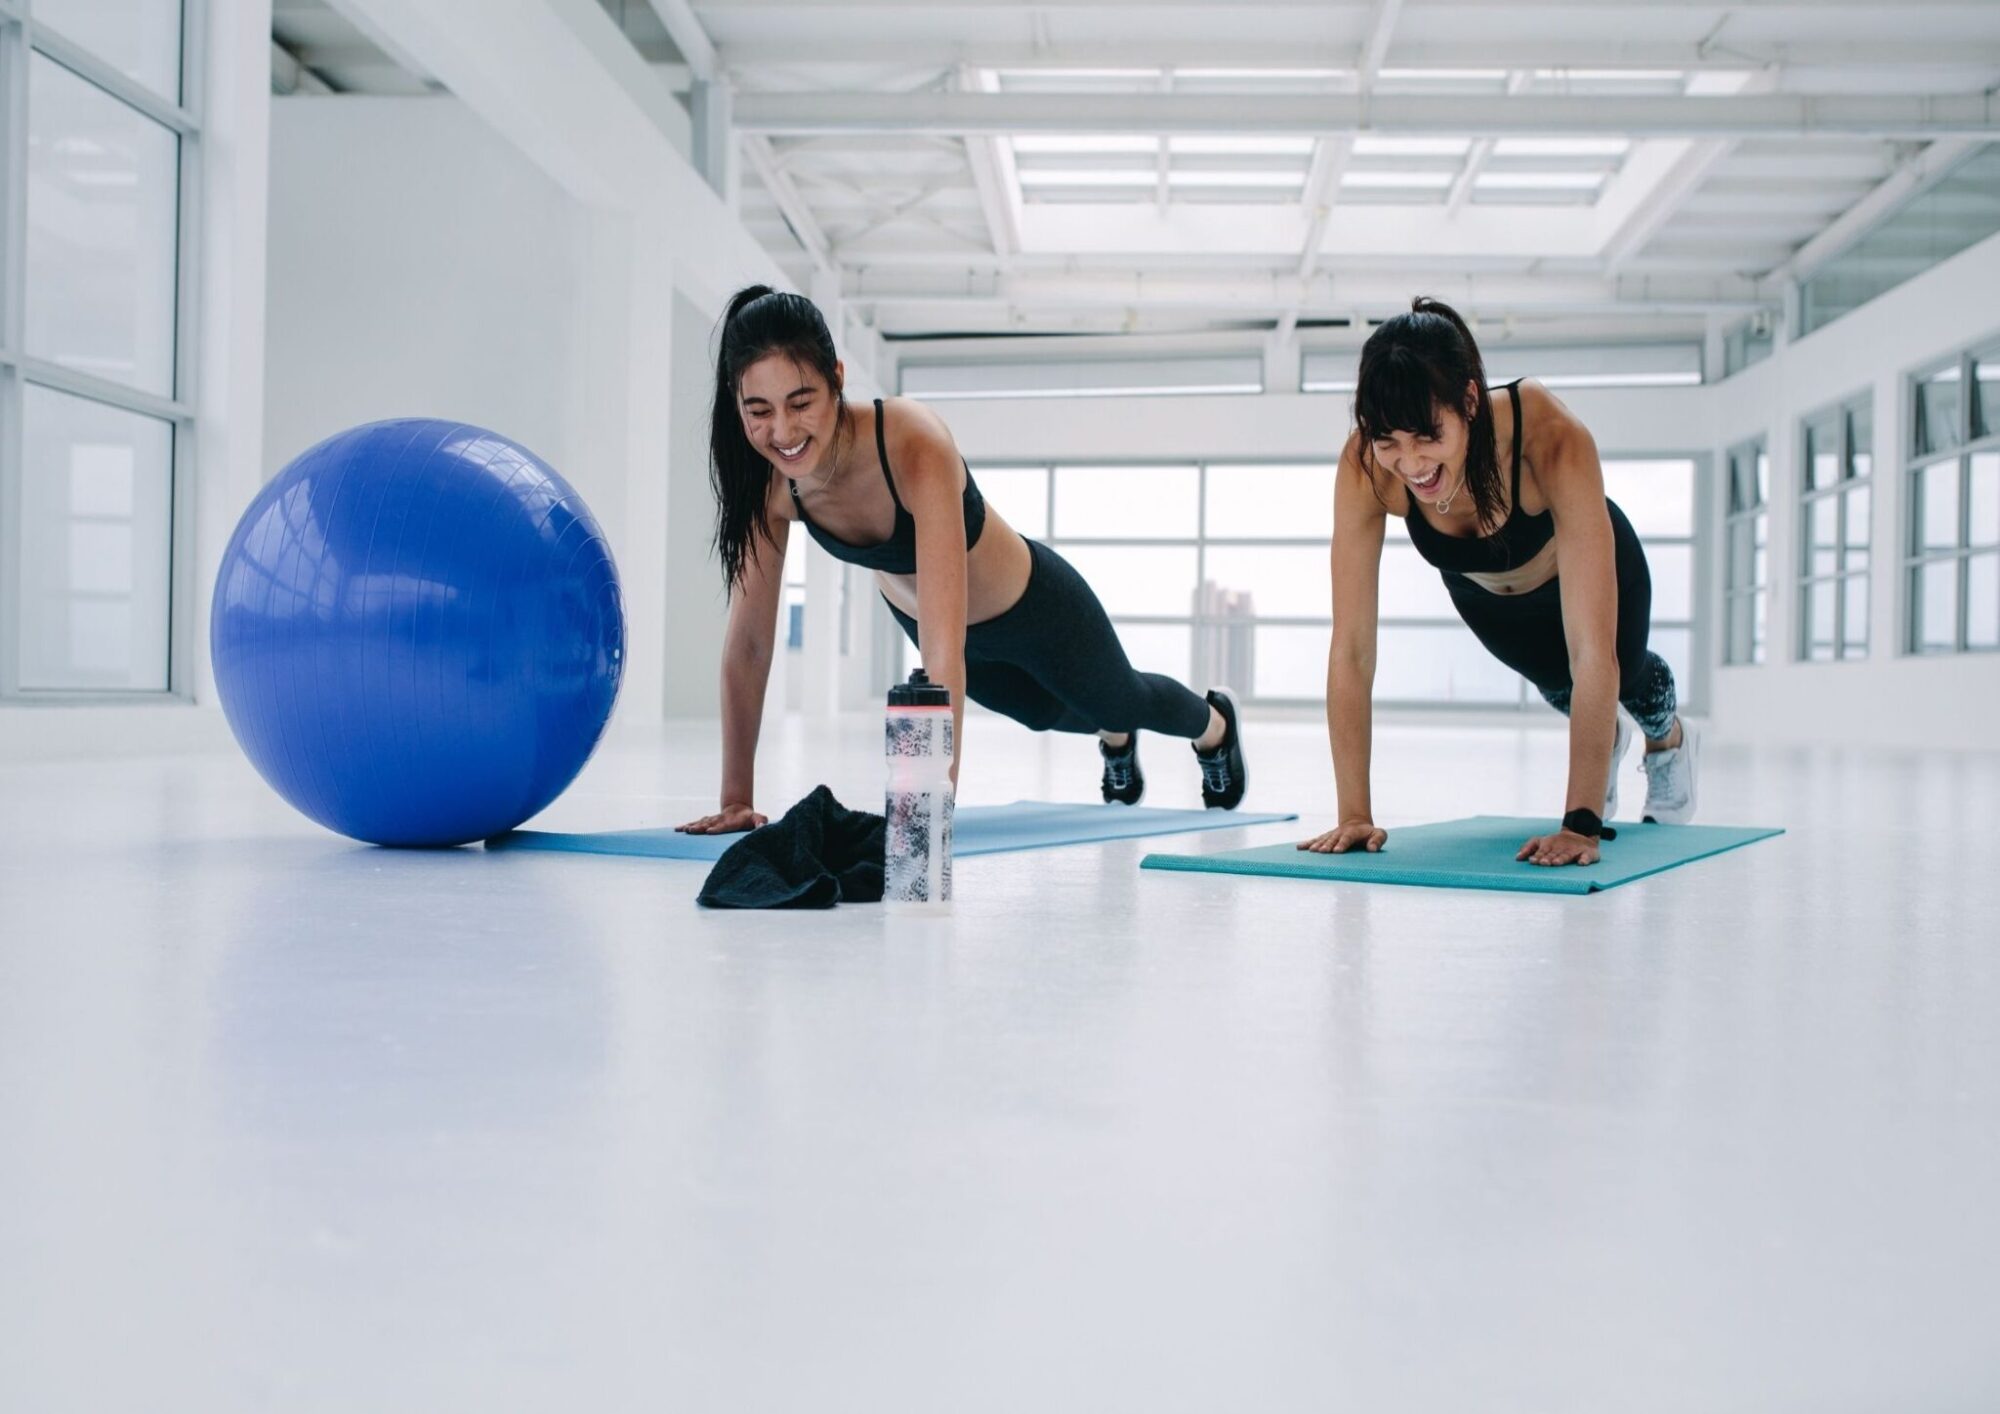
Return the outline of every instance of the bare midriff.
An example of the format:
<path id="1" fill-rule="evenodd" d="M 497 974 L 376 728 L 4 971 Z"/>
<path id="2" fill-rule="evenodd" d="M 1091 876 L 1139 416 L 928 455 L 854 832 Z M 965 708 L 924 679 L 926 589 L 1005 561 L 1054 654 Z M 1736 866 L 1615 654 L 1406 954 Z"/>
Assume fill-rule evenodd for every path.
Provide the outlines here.
<path id="1" fill-rule="evenodd" d="M 1467 573 L 1465 577 L 1483 589 L 1499 595 L 1520 595 L 1541 587 L 1558 574 L 1557 542 L 1553 538 L 1523 564 L 1498 572 Z"/>
<path id="2" fill-rule="evenodd" d="M 974 625 L 997 617 L 1018 603 L 1027 586 L 1033 559 L 1026 542 L 989 502 L 985 524 L 977 544 L 967 552 L 967 625 Z M 883 594 L 894 607 L 911 618 L 918 618 L 917 575 L 900 575 L 878 572 L 877 580 Z"/>

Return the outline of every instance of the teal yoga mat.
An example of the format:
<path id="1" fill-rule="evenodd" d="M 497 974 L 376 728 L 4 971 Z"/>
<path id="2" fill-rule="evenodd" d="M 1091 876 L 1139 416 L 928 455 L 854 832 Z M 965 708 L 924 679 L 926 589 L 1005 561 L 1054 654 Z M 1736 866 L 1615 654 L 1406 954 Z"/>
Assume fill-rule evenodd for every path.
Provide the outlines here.
<path id="1" fill-rule="evenodd" d="M 968 806 L 957 811 L 954 824 L 954 854 L 960 857 L 1193 831 L 1222 829 L 1295 820 L 1297 815 L 1037 802 L 1025 801 L 999 806 Z M 591 833 L 517 831 L 486 841 L 487 849 L 526 849 L 712 862 L 744 835 L 688 835 L 667 828 Z"/>
<path id="2" fill-rule="evenodd" d="M 1201 855 L 1150 854 L 1141 861 L 1144 868 L 1438 887 L 1567 894 L 1594 893 L 1783 833 L 1780 829 L 1689 825 L 1617 824 L 1618 838 L 1604 842 L 1597 865 L 1553 868 L 1515 862 L 1513 855 L 1525 840 L 1553 829 L 1555 822 L 1542 819 L 1483 816 L 1392 830 L 1382 852 L 1321 855 L 1298 850 L 1295 842 Z"/>

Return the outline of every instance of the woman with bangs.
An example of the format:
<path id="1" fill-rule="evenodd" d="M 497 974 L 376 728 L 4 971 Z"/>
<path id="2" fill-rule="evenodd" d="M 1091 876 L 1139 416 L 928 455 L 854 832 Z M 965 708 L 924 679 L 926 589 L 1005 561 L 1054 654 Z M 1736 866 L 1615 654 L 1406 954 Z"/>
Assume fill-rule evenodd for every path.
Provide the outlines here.
<path id="1" fill-rule="evenodd" d="M 1439 570 L 1458 614 L 1492 655 L 1530 681 L 1570 721 L 1568 778 L 1561 829 L 1525 841 L 1516 858 L 1542 866 L 1595 864 L 1617 802 L 1617 769 L 1631 737 L 1621 706 L 1644 736 L 1648 822 L 1685 823 L 1694 813 L 1697 737 L 1679 717 L 1673 671 L 1648 646 L 1651 580 L 1641 543 L 1623 512 L 1607 498 L 1592 434 L 1547 390 L 1527 379 L 1506 385 L 1504 400 L 1490 395 L 1478 346 L 1464 320 L 1444 303 L 1419 297 L 1409 311 L 1381 324 L 1363 346 L 1355 396 L 1356 427 L 1342 453 L 1336 480 L 1332 572 L 1334 623 L 1328 670 L 1328 718 L 1339 805 L 1339 825 L 1299 847 L 1322 854 L 1381 849 L 1387 833 L 1374 823 L 1369 785 L 1379 569 L 1388 514 L 1404 517 L 1416 552 Z"/>

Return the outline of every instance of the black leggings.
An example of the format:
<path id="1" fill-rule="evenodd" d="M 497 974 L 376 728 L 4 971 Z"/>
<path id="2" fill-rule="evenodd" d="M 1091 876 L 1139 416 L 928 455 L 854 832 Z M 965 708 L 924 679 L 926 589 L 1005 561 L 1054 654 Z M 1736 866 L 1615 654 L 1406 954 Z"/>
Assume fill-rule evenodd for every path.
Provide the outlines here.
<path id="1" fill-rule="evenodd" d="M 967 694 L 973 701 L 1033 729 L 1080 733 L 1148 731 L 1195 740 L 1208 730 L 1210 709 L 1207 701 L 1174 678 L 1134 670 L 1099 599 L 1073 567 L 1054 550 L 1026 538 L 1032 561 L 1028 584 L 1017 603 L 993 619 L 967 627 L 965 647 Z M 892 605 L 888 607 L 913 644 L 921 648 L 918 623 Z"/>
<path id="2" fill-rule="evenodd" d="M 1443 578 L 1461 618 L 1495 657 L 1530 681 L 1556 710 L 1568 715 L 1573 684 L 1562 615 L 1559 576 L 1522 595 L 1502 595 L 1482 588 L 1462 574 L 1444 571 Z M 1613 528 L 1618 599 L 1616 646 L 1620 672 L 1619 699 L 1650 741 L 1668 737 L 1678 708 L 1672 671 L 1662 658 L 1648 650 L 1651 596 L 1650 572 L 1639 539 L 1620 507 L 1606 501 Z"/>

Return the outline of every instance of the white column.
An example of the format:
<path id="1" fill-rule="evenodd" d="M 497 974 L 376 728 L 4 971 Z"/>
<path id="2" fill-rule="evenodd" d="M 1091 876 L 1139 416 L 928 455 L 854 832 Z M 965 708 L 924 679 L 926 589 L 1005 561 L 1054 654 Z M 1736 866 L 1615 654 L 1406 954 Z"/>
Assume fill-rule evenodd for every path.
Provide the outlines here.
<path id="1" fill-rule="evenodd" d="M 208 647 L 208 609 L 223 549 L 239 517 L 264 480 L 263 441 L 267 211 L 270 122 L 270 0 L 237 0 L 208 7 L 202 56 L 200 295 L 195 315 L 198 331 L 193 559 L 191 581 L 193 623 L 182 627 L 194 668 L 188 685 L 198 702 L 216 700 Z"/>

